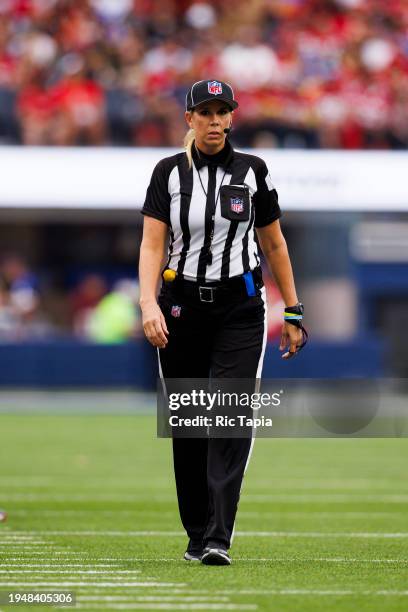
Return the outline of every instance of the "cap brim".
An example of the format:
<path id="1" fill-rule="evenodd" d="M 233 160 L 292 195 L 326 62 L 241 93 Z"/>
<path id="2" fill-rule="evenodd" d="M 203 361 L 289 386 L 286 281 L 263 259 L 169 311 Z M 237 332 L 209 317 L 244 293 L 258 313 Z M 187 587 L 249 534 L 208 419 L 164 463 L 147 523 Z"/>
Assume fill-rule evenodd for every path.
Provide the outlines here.
<path id="1" fill-rule="evenodd" d="M 188 110 L 191 110 L 208 102 L 213 101 L 221 101 L 227 104 L 231 109 L 232 110 L 236 109 L 239 105 L 238 104 L 235 100 L 226 99 L 221 96 L 212 96 L 207 99 L 201 101 L 197 104 L 193 106 L 190 106 Z"/>

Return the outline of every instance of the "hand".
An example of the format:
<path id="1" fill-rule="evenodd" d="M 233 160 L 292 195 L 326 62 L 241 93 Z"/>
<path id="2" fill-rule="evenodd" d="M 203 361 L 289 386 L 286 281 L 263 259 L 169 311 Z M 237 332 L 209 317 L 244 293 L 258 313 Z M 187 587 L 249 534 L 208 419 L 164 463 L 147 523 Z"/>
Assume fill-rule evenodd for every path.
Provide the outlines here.
<path id="1" fill-rule="evenodd" d="M 169 333 L 167 327 L 162 311 L 156 301 L 153 301 L 141 304 L 143 327 L 146 337 L 153 346 L 164 349 L 168 342 L 167 337 Z"/>
<path id="2" fill-rule="evenodd" d="M 288 359 L 292 358 L 297 354 L 298 348 L 302 345 L 303 337 L 302 330 L 294 325 L 285 321 L 283 322 L 282 332 L 279 350 L 283 351 L 289 344 L 289 350 L 282 355 L 282 359 Z"/>

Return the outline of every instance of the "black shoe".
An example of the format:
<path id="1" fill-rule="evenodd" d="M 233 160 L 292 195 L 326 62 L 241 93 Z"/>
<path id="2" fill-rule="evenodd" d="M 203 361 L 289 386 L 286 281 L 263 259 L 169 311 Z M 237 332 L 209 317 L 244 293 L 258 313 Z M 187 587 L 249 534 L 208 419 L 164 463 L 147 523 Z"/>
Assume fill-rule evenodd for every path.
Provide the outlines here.
<path id="1" fill-rule="evenodd" d="M 201 539 L 200 541 L 190 540 L 186 551 L 184 554 L 184 559 L 187 561 L 200 561 L 203 553 L 203 545 Z"/>
<path id="2" fill-rule="evenodd" d="M 201 561 L 203 564 L 210 565 L 231 565 L 231 560 L 226 549 L 222 546 L 213 547 L 209 545 L 204 550 L 202 554 Z"/>

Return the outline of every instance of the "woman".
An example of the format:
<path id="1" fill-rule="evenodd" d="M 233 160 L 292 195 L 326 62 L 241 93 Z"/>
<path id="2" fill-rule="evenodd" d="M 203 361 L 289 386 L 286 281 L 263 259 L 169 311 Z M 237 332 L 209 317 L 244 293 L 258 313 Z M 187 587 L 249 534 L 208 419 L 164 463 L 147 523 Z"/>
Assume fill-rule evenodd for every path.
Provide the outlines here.
<path id="1" fill-rule="evenodd" d="M 280 349 L 290 346 L 282 358 L 291 358 L 303 346 L 302 305 L 298 303 L 288 252 L 278 219 L 281 215 L 277 196 L 264 161 L 258 157 L 234 151 L 227 138 L 232 124 L 233 111 L 238 106 L 230 84 L 218 81 L 198 81 L 187 93 L 185 119 L 190 129 L 185 138 L 185 151 L 161 160 L 154 170 L 142 212 L 145 216 L 140 258 L 141 306 L 146 337 L 158 350 L 161 373 L 164 378 L 209 378 L 241 378 L 260 378 L 266 340 L 266 304 L 258 251 L 254 235 L 255 227 L 259 242 L 286 305 Z M 225 439 L 216 438 L 184 439 L 173 439 L 173 456 L 180 516 L 190 540 L 184 558 L 189 561 L 200 560 L 205 564 L 230 565 L 229 551 L 243 476 L 249 459 L 253 440 L 245 438 Z M 158 302 L 156 296 L 167 238 L 169 244 L 161 291 Z"/>

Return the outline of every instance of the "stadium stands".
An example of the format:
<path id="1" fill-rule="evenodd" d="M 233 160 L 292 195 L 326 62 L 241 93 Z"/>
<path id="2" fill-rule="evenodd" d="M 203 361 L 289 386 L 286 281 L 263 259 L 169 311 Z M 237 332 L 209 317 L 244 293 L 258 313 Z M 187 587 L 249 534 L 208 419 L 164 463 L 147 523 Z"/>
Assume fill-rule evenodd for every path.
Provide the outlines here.
<path id="1" fill-rule="evenodd" d="M 276 0 L 6 0 L 0 3 L 0 140 L 4 143 L 43 145 L 105 144 L 151 146 L 179 146 L 184 131 L 183 102 L 188 83 L 213 75 L 229 80 L 234 86 L 241 105 L 234 120 L 235 140 L 241 146 L 329 148 L 406 149 L 408 144 L 408 46 L 407 42 L 408 4 L 403 0 L 299 0 L 292 2 Z"/>

